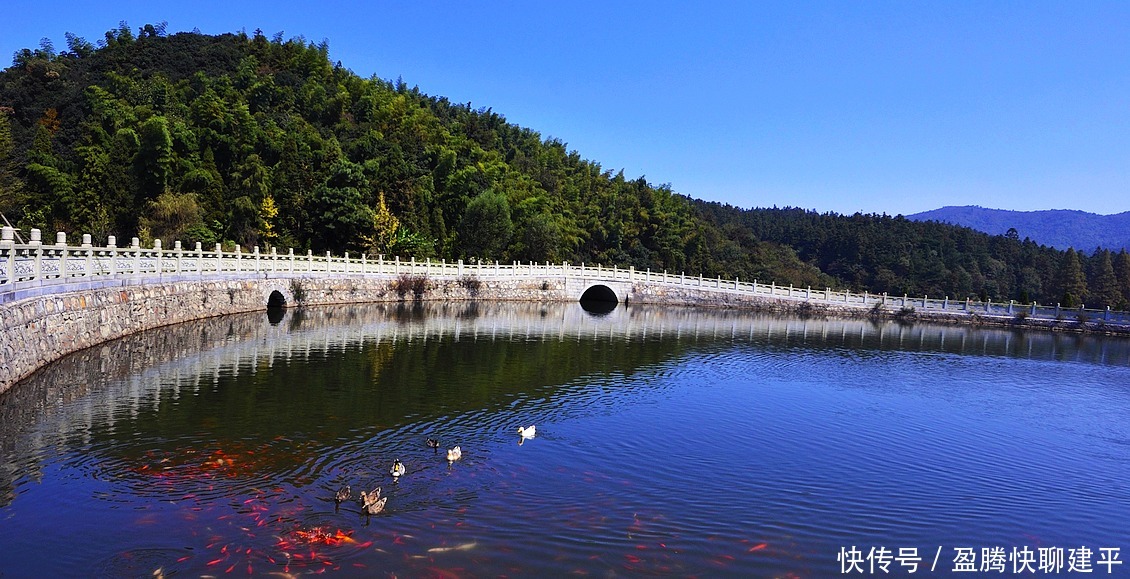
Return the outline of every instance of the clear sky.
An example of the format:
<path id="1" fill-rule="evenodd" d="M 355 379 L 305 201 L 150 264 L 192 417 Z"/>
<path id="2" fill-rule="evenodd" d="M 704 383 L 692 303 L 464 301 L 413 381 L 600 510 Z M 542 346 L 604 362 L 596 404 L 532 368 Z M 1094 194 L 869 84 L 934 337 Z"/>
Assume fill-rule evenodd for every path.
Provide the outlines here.
<path id="1" fill-rule="evenodd" d="M 63 33 L 71 32 L 94 42 L 124 19 L 133 28 L 165 20 L 169 32 L 198 30 L 210 34 L 247 30 L 329 42 L 331 58 L 360 75 L 403 80 L 427 93 L 491 108 L 512 122 L 561 140 L 585 158 L 688 195 L 744 207 L 797 206 L 821 211 L 908 214 L 948 205 L 972 205 L 1013 210 L 1076 209 L 1105 214 L 1130 211 L 1130 2 L 831 1 L 827 2 L 511 1 L 229 1 L 7 0 L 0 23 L 0 59 L 49 37 L 59 51 L 67 49 Z"/>

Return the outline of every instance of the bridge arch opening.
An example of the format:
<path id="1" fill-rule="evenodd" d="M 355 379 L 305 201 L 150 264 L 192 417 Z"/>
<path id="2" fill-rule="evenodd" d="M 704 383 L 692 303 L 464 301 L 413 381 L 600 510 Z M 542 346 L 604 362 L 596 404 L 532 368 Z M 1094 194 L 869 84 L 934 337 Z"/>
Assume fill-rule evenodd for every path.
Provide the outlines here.
<path id="1" fill-rule="evenodd" d="M 618 299 L 614 291 L 607 286 L 598 284 L 590 287 L 580 296 L 580 301 L 584 302 L 589 301 L 610 303 L 614 305 L 618 303 Z"/>
<path id="2" fill-rule="evenodd" d="M 614 311 L 618 304 L 618 300 L 614 291 L 609 287 L 602 285 L 595 285 L 585 290 L 580 299 L 580 304 L 584 310 L 590 314 L 598 316 L 602 316 Z"/>
<path id="3" fill-rule="evenodd" d="M 276 308 L 287 308 L 287 302 L 285 297 L 279 290 L 273 290 L 268 298 L 267 305 L 267 309 Z"/>
<path id="4" fill-rule="evenodd" d="M 274 290 L 269 296 L 267 302 L 267 310 L 268 320 L 272 325 L 276 325 L 280 323 L 284 317 L 287 306 L 286 298 L 280 291 Z"/>

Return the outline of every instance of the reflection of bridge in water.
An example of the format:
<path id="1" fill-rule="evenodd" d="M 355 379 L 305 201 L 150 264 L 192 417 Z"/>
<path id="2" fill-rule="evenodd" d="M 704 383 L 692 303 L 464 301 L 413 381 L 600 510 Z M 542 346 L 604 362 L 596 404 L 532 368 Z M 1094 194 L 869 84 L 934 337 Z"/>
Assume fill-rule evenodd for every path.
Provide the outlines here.
<path id="1" fill-rule="evenodd" d="M 641 306 L 618 307 L 604 315 L 591 315 L 576 304 L 494 303 L 464 302 L 427 304 L 374 304 L 316 307 L 288 311 L 281 323 L 271 324 L 260 314 L 243 314 L 213 318 L 143 332 L 78 352 L 50 365 L 0 397 L 0 453 L 13 459 L 1 461 L 11 472 L 0 473 L 0 504 L 10 499 L 11 481 L 38 471 L 40 453 L 63 440 L 89 441 L 92 430 L 110 428 L 166 401 L 197 394 L 216 385 L 222 378 L 263 371 L 279 363 L 316 360 L 329 353 L 357 350 L 377 342 L 426 346 L 428 342 L 561 341 L 593 342 L 607 349 L 621 344 L 678 343 L 672 352 L 728 344 L 738 347 L 785 349 L 834 349 L 853 354 L 872 352 L 910 352 L 972 356 L 998 356 L 1130 366 L 1130 345 L 1126 341 L 1086 335 L 976 328 L 961 325 L 905 324 L 857 319 L 801 319 L 730 310 Z"/>
<path id="2" fill-rule="evenodd" d="M 325 353 L 359 348 L 367 342 L 426 343 L 431 340 L 475 341 L 552 340 L 624 341 L 673 340 L 691 347 L 722 342 L 779 348 L 831 348 L 854 352 L 865 351 L 939 353 L 972 356 L 1002 356 L 1096 364 L 1130 365 L 1130 343 L 1097 336 L 917 323 L 913 325 L 857 319 L 804 319 L 727 310 L 641 306 L 619 307 L 604 316 L 593 316 L 575 304 L 467 303 L 426 305 L 376 304 L 319 307 L 290 311 L 279 324 L 269 324 L 262 315 L 244 314 L 202 320 L 136 334 L 76 353 L 47 367 L 2 397 L 3 429 L 60 411 L 60 401 L 67 406 L 66 425 L 56 424 L 47 431 L 80 430 L 106 408 L 129 408 L 134 416 L 141 405 L 161 403 L 159 393 L 168 389 L 176 399 L 184 388 L 193 392 L 224 374 L 254 373 L 279 361 L 309 360 Z M 99 414 L 112 425 L 116 416 Z M 101 397 L 116 400 L 107 404 Z"/>

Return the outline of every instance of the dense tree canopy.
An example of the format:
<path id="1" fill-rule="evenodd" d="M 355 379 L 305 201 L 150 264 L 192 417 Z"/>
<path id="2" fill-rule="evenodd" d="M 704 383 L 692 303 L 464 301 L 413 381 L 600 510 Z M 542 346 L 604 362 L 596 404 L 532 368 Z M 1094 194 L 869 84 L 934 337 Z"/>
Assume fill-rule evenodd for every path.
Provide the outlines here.
<path id="1" fill-rule="evenodd" d="M 19 227 L 93 234 L 100 242 L 110 235 L 174 241 L 289 247 L 339 253 L 348 251 L 422 258 L 587 262 L 805 286 L 1002 300 L 1077 301 L 1091 306 L 1124 305 L 1130 297 L 1130 257 L 1099 251 L 1090 256 L 1045 248 L 1027 240 L 981 234 L 965 228 L 877 215 L 840 216 L 793 209 L 742 209 L 694 200 L 584 159 L 561 142 L 509 123 L 494 111 L 430 96 L 399 81 L 360 77 L 329 58 L 329 46 L 276 35 L 166 33 L 163 25 L 145 25 L 135 32 L 124 23 L 95 43 L 67 34 L 67 51 L 57 52 L 50 41 L 15 53 L 12 66 L 0 73 L 0 210 Z"/>

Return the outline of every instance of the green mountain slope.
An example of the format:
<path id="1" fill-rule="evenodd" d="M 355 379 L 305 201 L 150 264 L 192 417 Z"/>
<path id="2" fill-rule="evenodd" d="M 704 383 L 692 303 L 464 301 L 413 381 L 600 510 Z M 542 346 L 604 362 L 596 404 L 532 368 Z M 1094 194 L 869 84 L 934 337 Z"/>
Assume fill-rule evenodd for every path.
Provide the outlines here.
<path id="1" fill-rule="evenodd" d="M 742 209 L 694 200 L 640 178 L 630 179 L 492 111 L 431 96 L 401 82 L 361 77 L 329 59 L 328 45 L 259 34 L 166 34 L 160 27 L 144 26 L 136 33 L 123 24 L 96 45 L 68 34 L 66 52 L 48 43 L 16 53 L 12 66 L 0 72 L 0 211 L 22 228 L 92 234 L 98 243 L 110 235 L 181 242 L 306 249 L 422 258 L 584 262 L 816 287 L 847 287 L 862 291 L 1054 301 L 1100 296 L 1112 304 L 1125 302 L 1130 293 L 1130 255 L 1122 277 L 1122 254 L 1079 255 L 953 226 L 872 215 L 839 216 L 788 209 Z"/>

